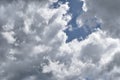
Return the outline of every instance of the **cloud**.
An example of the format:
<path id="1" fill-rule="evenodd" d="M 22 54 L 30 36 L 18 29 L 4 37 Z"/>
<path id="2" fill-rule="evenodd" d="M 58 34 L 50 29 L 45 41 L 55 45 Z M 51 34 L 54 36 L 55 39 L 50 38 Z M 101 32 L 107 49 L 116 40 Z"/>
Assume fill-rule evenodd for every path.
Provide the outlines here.
<path id="1" fill-rule="evenodd" d="M 85 2 L 84 3 L 83 10 L 86 12 L 82 14 L 84 15 L 81 16 L 85 17 L 81 19 L 83 19 L 82 21 L 88 20 L 91 21 L 90 19 L 95 17 L 96 18 L 99 20 L 100 20 L 102 30 L 107 31 L 107 33 L 111 36 L 115 38 L 119 38 L 120 37 L 119 33 L 120 27 L 119 29 L 120 23 L 119 25 L 120 17 L 119 18 L 120 11 L 120 7 L 119 9 L 120 5 L 119 6 L 120 2 L 119 0 L 114 1 L 112 0 L 96 0 L 98 1 L 94 0 L 89 1 L 91 0 L 81 0 Z"/>
<path id="2" fill-rule="evenodd" d="M 0 7 L 0 19 L 1 23 L 0 34 L 0 77 L 1 80 L 33 80 L 31 79 L 38 80 L 40 79 L 45 80 L 55 80 L 51 73 L 42 73 L 42 64 L 46 64 L 47 66 L 48 62 L 47 57 L 54 58 L 57 53 L 59 48 L 65 39 L 64 38 L 66 37 L 62 30 L 64 29 L 64 26 L 66 26 L 68 21 L 66 20 L 68 15 L 64 16 L 69 8 L 67 3 L 65 4 L 61 4 L 61 6 L 59 8 L 55 9 L 49 8 L 50 5 L 52 5 L 53 0 L 46 0 L 26 1 L 13 1 L 9 2 L 8 0 L 1 2 Z"/>
<path id="3" fill-rule="evenodd" d="M 103 31 L 97 31 L 99 32 L 92 33 L 87 39 L 80 42 L 79 42 L 76 40 L 73 41 L 69 43 L 65 44 L 62 45 L 60 49 L 60 53 L 58 54 L 57 59 L 56 61 L 51 61 L 51 59 L 48 61 L 50 61 L 49 64 L 44 66 L 43 68 L 43 72 L 46 73 L 52 72 L 55 77 L 57 77 L 58 80 L 88 80 L 86 79 L 95 80 L 109 80 L 109 79 L 113 80 L 118 78 L 119 79 L 119 76 L 117 71 L 119 70 L 119 65 L 116 69 L 116 65 L 119 64 L 119 59 L 118 55 L 116 59 L 115 56 L 120 54 L 119 53 L 119 39 L 112 39 L 112 38 L 107 36 Z M 116 61 L 117 59 L 118 61 L 118 62 Z M 65 50 L 64 48 L 65 46 Z M 117 75 L 118 77 L 116 77 Z M 63 58 L 60 58 L 61 57 Z M 61 59 L 63 60 L 60 60 Z M 114 70 L 115 69 L 117 70 Z M 112 75 L 114 76 L 111 76 Z"/>
<path id="4" fill-rule="evenodd" d="M 66 28 L 67 24 L 71 18 L 71 17 L 67 12 L 69 8 L 68 3 L 62 4 L 58 8 L 54 9 L 49 7 L 55 0 L 43 0 L 27 1 L 21 0 L 23 1 L 12 1 L 4 0 L 0 5 L 0 60 L 0 79 L 3 80 L 58 80 L 115 80 L 119 79 L 119 68 L 120 64 L 119 62 L 119 58 L 120 52 L 119 54 L 120 43 L 119 39 L 115 39 L 108 36 L 107 33 L 101 30 L 98 30 L 98 32 L 95 32 L 88 36 L 88 38 L 80 42 L 76 40 L 70 41 L 72 42 L 66 43 L 66 41 L 67 37 L 63 31 Z"/>

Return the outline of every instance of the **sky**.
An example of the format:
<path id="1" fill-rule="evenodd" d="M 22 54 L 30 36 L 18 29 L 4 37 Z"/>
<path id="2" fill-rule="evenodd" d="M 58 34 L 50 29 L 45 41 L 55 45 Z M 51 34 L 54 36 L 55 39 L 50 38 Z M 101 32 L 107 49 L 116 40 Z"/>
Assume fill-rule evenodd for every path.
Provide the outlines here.
<path id="1" fill-rule="evenodd" d="M 0 0 L 0 80 L 120 80 L 120 27 L 119 29 L 120 23 L 119 24 L 120 19 L 120 0 Z"/>
<path id="2" fill-rule="evenodd" d="M 90 29 L 90 25 L 82 25 L 82 27 L 79 27 L 79 24 L 77 23 L 77 19 L 83 12 L 82 8 L 83 4 L 83 1 L 77 0 L 59 0 L 52 5 L 54 8 L 60 7 L 58 6 L 60 2 L 61 3 L 64 4 L 65 2 L 69 2 L 68 7 L 69 5 L 69 11 L 68 9 L 67 14 L 71 14 L 72 15 L 71 19 L 68 23 L 67 26 L 70 26 L 66 28 L 68 29 L 65 29 L 64 31 L 68 37 L 66 41 L 67 42 L 69 42 L 75 39 L 77 39 L 79 41 L 83 40 L 90 34 L 95 31 L 96 31 L 96 28 L 100 28 L 100 23 L 99 23 L 95 20 L 94 20 L 96 25 L 93 25 L 92 29 L 91 27 Z M 94 19 L 96 18 L 91 18 Z M 72 31 L 71 29 L 72 27 Z"/>

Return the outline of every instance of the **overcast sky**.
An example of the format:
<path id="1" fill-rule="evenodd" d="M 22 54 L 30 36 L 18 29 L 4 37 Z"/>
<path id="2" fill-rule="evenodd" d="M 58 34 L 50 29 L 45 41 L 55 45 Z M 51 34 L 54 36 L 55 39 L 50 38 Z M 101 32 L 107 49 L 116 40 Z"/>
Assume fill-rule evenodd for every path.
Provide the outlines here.
<path id="1" fill-rule="evenodd" d="M 120 80 L 120 0 L 0 0 L 0 80 Z"/>

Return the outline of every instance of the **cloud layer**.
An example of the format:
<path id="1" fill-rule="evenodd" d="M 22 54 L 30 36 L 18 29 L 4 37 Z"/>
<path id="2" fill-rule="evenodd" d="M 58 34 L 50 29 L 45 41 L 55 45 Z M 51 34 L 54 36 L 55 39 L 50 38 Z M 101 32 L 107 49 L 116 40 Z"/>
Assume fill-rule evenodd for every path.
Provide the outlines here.
<path id="1" fill-rule="evenodd" d="M 107 32 L 110 29 L 103 29 L 107 31 L 97 30 L 99 31 L 93 33 L 86 39 L 80 42 L 76 40 L 74 40 L 68 43 L 65 43 L 67 37 L 63 31 L 66 28 L 67 24 L 71 18 L 71 17 L 67 12 L 69 9 L 68 3 L 62 4 L 58 8 L 54 9 L 55 8 L 50 8 L 53 2 L 56 2 L 56 0 L 37 0 L 33 1 L 29 0 L 25 1 L 24 0 L 20 1 L 15 0 L 11 1 L 7 0 L 1 0 L 0 3 L 0 58 L 0 80 L 119 80 L 120 78 L 120 64 L 119 60 L 120 56 L 120 41 L 119 39 L 115 39 L 109 36 L 108 36 Z M 116 34 L 117 33 L 112 32 L 112 33 Z M 104 23 L 104 18 L 103 21 Z"/>

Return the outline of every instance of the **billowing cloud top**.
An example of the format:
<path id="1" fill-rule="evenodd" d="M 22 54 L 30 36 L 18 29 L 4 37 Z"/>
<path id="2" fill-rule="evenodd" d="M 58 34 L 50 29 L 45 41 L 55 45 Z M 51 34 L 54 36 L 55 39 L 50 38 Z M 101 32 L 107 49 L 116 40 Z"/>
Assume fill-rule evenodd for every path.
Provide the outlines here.
<path id="1" fill-rule="evenodd" d="M 84 21 L 92 17 L 96 17 L 98 20 L 98 22 L 101 21 L 102 29 L 95 32 L 88 36 L 88 38 L 80 42 L 76 40 L 70 41 L 72 42 L 66 43 L 67 37 L 63 31 L 67 26 L 68 23 L 72 16 L 66 13 L 69 9 L 68 2 L 64 4 L 60 4 L 60 7 L 56 8 L 49 7 L 58 0 L 0 0 L 0 80 L 120 80 L 120 51 L 119 28 L 119 5 L 120 1 L 116 0 L 117 1 L 108 0 L 104 1 L 104 0 L 84 0 L 85 5 L 84 6 L 85 12 L 79 17 L 77 21 L 81 21 L 81 25 L 86 24 Z M 90 21 L 89 26 L 94 25 L 94 22 Z M 87 15 L 86 17 L 83 15 Z"/>

